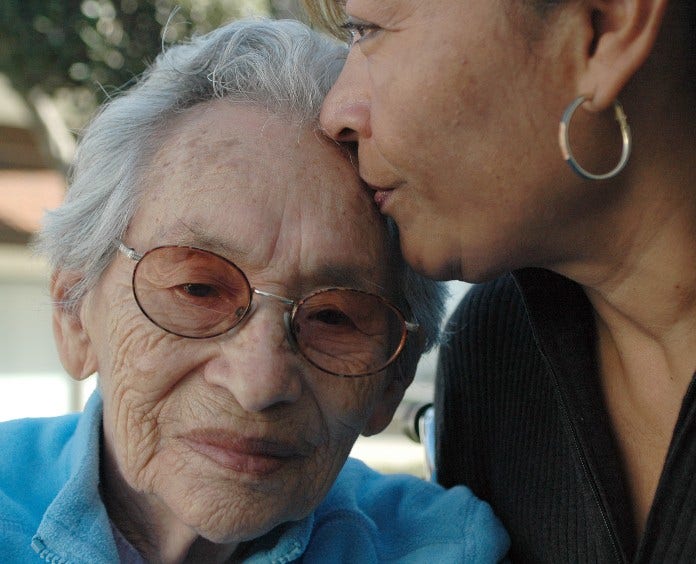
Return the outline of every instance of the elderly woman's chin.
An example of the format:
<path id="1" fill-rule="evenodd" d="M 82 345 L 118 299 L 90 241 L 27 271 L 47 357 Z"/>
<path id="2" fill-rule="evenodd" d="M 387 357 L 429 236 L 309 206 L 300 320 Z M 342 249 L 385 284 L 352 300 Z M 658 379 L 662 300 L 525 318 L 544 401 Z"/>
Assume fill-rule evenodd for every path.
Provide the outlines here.
<path id="1" fill-rule="evenodd" d="M 282 524 L 303 519 L 313 511 L 326 494 L 347 457 L 350 442 L 338 448 L 323 449 L 314 445 L 265 441 L 243 441 L 238 436 L 219 430 L 208 429 L 189 432 L 163 442 L 166 446 L 150 459 L 145 466 L 129 475 L 125 461 L 114 465 L 112 456 L 105 459 L 118 469 L 116 473 L 106 471 L 103 489 L 106 504 L 117 526 L 126 532 L 141 528 L 148 533 L 148 543 L 156 539 L 169 548 L 188 537 L 189 544 L 200 537 L 215 544 L 234 544 L 259 538 Z M 119 513 L 125 521 L 118 520 Z M 155 522 L 157 530 L 151 530 Z"/>
<path id="2" fill-rule="evenodd" d="M 180 499 L 171 502 L 171 508 L 175 515 L 175 519 L 190 528 L 193 538 L 200 537 L 216 544 L 235 544 L 256 539 L 261 537 L 283 523 L 300 520 L 308 515 L 314 507 L 305 503 L 296 503 L 289 507 L 285 505 L 282 498 L 272 498 L 266 495 L 254 496 L 242 490 L 229 489 L 225 495 L 211 490 L 210 485 L 193 485 L 191 492 L 181 492 Z"/>
<path id="3" fill-rule="evenodd" d="M 290 463 L 287 472 L 277 471 L 277 477 L 270 475 L 265 480 L 251 474 L 231 472 L 225 477 L 221 477 L 218 471 L 205 461 L 192 461 L 194 466 L 198 462 L 198 471 L 182 470 L 177 477 L 164 477 L 167 483 L 163 492 L 170 500 L 167 504 L 176 518 L 191 528 L 200 536 L 214 543 L 237 543 L 259 538 L 281 524 L 302 519 L 312 512 L 335 479 L 334 472 L 316 484 L 309 485 L 302 480 L 297 480 L 297 476 L 315 475 L 296 463 Z"/>

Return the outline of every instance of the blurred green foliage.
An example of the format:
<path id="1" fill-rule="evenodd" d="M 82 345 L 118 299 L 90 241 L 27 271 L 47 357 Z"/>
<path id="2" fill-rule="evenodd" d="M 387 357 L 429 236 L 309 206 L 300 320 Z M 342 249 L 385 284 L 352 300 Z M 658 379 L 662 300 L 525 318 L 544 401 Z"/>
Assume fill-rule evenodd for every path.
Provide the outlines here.
<path id="1" fill-rule="evenodd" d="M 281 18 L 303 18 L 298 0 L 0 0 L 0 73 L 9 79 L 13 87 L 24 99 L 30 112 L 36 116 L 37 129 L 40 136 L 47 135 L 34 105 L 37 98 L 50 98 L 66 127 L 75 132 L 83 127 L 99 104 L 110 95 L 132 83 L 166 45 L 209 31 L 230 20 L 242 17 L 262 15 Z"/>
<path id="2" fill-rule="evenodd" d="M 0 72 L 6 74 L 19 92 L 25 94 L 36 86 L 51 96 L 63 88 L 86 86 L 96 93 L 97 101 L 101 100 L 111 88 L 122 86 L 142 72 L 164 45 L 183 39 L 194 33 L 203 33 L 231 19 L 254 14 L 273 14 L 272 2 L 268 0 L 0 0 Z"/>

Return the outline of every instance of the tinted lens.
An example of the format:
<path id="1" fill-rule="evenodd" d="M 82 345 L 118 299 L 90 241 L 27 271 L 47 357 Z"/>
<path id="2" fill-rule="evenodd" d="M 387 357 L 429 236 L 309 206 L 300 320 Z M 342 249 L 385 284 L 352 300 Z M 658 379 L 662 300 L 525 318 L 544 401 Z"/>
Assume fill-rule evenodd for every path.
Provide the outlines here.
<path id="1" fill-rule="evenodd" d="M 243 318 L 251 303 L 251 290 L 244 273 L 232 263 L 213 253 L 189 247 L 159 247 L 147 252 L 137 264 L 133 277 L 133 285 L 136 301 L 145 315 L 158 326 L 167 331 L 182 336 L 194 338 L 204 338 L 219 335 L 229 330 Z"/>
<path id="2" fill-rule="evenodd" d="M 358 376 L 372 374 L 382 369 L 394 360 L 402 348 L 406 337 L 405 322 L 399 311 L 379 296 L 351 289 L 328 289 L 308 296 L 297 305 L 292 322 L 294 336 L 299 349 L 308 360 L 321 369 L 337 375 Z"/>

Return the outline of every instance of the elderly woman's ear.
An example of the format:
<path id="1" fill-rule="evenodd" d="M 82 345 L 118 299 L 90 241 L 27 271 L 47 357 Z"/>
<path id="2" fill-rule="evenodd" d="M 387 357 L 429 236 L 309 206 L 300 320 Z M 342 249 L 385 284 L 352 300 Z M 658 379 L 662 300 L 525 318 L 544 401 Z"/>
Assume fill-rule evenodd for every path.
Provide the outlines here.
<path id="1" fill-rule="evenodd" d="M 619 94 L 650 54 L 659 32 L 668 0 L 598 0 L 583 3 L 581 9 L 587 31 L 580 55 L 585 59 L 578 78 L 578 94 L 583 94 L 589 99 L 585 107 L 591 110 L 600 111 L 610 107 Z"/>
<path id="2" fill-rule="evenodd" d="M 369 436 L 374 435 L 384 430 L 391 421 L 397 408 L 402 400 L 406 390 L 412 382 L 415 375 L 417 363 L 417 358 L 413 360 L 408 359 L 412 354 L 421 354 L 416 352 L 416 347 L 407 347 L 404 351 L 401 359 L 397 360 L 394 370 L 394 376 L 383 392 L 379 401 L 361 434 L 364 436 Z"/>
<path id="3" fill-rule="evenodd" d="M 51 278 L 50 289 L 53 305 L 53 326 L 54 336 L 62 365 L 71 377 L 78 380 L 84 379 L 97 371 L 97 361 L 94 349 L 82 321 L 82 302 L 77 305 L 71 304 L 67 298 L 69 288 L 71 288 L 79 278 L 76 274 L 58 270 Z"/>

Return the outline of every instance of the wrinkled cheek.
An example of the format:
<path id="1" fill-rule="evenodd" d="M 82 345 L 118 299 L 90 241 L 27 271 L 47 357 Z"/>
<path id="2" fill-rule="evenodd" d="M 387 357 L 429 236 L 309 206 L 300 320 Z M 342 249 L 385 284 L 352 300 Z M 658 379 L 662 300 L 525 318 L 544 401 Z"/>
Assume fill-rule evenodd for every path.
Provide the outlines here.
<path id="1" fill-rule="evenodd" d="M 341 437 L 353 439 L 359 435 L 373 412 L 377 402 L 383 395 L 385 382 L 382 376 L 376 375 L 370 377 L 341 380 L 341 384 L 331 396 L 331 400 L 324 403 L 326 421 L 334 421 L 330 425 L 334 435 Z"/>
<path id="2" fill-rule="evenodd" d="M 158 351 L 157 342 L 133 331 L 127 338 L 122 340 L 115 354 L 111 373 L 101 375 L 100 385 L 104 401 L 104 430 L 122 474 L 133 488 L 141 491 L 148 488 L 148 484 L 152 478 L 148 472 L 148 467 L 156 457 L 160 440 L 160 415 L 167 396 L 168 382 L 153 370 L 142 370 L 141 361 L 151 356 L 147 351 Z M 166 375 L 167 369 L 160 366 L 161 371 Z"/>
<path id="3" fill-rule="evenodd" d="M 158 416 L 160 411 L 159 406 L 141 402 L 136 393 L 117 388 L 110 398 L 105 398 L 104 411 L 104 433 L 107 444 L 113 454 L 119 470 L 130 486 L 139 491 L 148 491 L 153 477 L 150 467 L 156 458 L 159 447 L 160 433 Z"/>
<path id="4" fill-rule="evenodd" d="M 186 363 L 176 361 L 177 350 L 166 333 L 155 331 L 142 331 L 133 331 L 123 340 L 114 363 L 115 372 L 114 379 L 120 382 L 127 382 L 129 387 L 147 397 L 147 401 L 154 401 L 163 394 L 177 381 L 178 377 Z"/>
<path id="5" fill-rule="evenodd" d="M 363 405 L 358 406 L 350 401 L 346 400 L 341 404 L 337 404 L 332 416 L 323 415 L 327 424 L 323 436 L 323 440 L 305 473 L 306 476 L 313 476 L 312 480 L 305 484 L 306 490 L 320 500 L 329 489 L 343 466 L 356 440 L 365 426 L 368 419 L 367 411 Z"/>

